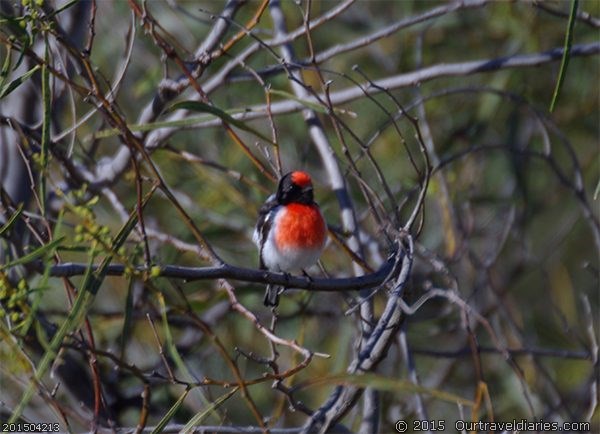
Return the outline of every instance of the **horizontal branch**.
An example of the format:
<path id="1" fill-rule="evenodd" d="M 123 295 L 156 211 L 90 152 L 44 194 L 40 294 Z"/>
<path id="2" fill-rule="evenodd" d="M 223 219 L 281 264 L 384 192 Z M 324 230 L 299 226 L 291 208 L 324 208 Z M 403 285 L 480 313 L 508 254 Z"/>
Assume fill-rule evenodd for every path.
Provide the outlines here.
<path id="1" fill-rule="evenodd" d="M 380 93 L 384 89 L 391 90 L 414 86 L 421 83 L 444 77 L 452 77 L 465 76 L 510 68 L 520 68 L 538 66 L 543 64 L 561 60 L 563 53 L 563 47 L 557 47 L 550 50 L 543 52 L 461 62 L 449 63 L 441 63 L 409 72 L 375 80 L 373 80 L 374 86 L 365 83 L 330 93 L 329 98 L 333 106 L 337 106 L 364 97 L 365 93 L 372 94 Z M 272 116 L 297 112 L 305 109 L 308 104 L 320 104 L 319 99 L 325 99 L 325 95 L 319 94 L 318 98 L 310 95 L 305 101 L 288 100 L 272 102 L 269 107 L 265 105 L 257 105 L 249 107 L 241 113 L 231 113 L 232 117 L 237 120 L 246 121 L 267 117 L 269 111 Z M 183 127 L 167 127 L 156 130 L 149 135 L 146 146 L 150 148 L 155 148 L 172 134 L 183 129 L 189 129 L 213 127 L 220 127 L 222 122 L 220 118 L 201 122 Z M 600 54 L 600 41 L 584 44 L 576 44 L 571 47 L 570 58 L 596 55 Z M 169 122 L 187 118 L 187 112 L 181 111 L 168 117 Z M 295 65 L 287 65 L 292 70 Z"/>
<path id="2" fill-rule="evenodd" d="M 150 269 L 144 265 L 133 268 L 138 273 L 148 273 L 154 277 L 164 277 L 182 279 L 187 281 L 204 280 L 230 279 L 239 281 L 278 285 L 298 289 L 329 292 L 359 290 L 379 286 L 396 276 L 400 268 L 403 252 L 395 251 L 377 271 L 359 277 L 339 278 L 313 278 L 305 276 L 297 276 L 263 270 L 245 268 L 226 264 L 208 267 L 189 267 L 174 265 L 155 266 Z M 49 275 L 56 277 L 68 277 L 85 275 L 89 265 L 82 263 L 63 263 L 50 266 Z M 121 276 L 125 274 L 127 267 L 121 264 L 112 264 L 107 267 L 107 274 L 113 276 Z M 40 273 L 45 266 L 38 262 L 37 267 Z M 93 271 L 97 270 L 98 266 L 94 264 Z"/>

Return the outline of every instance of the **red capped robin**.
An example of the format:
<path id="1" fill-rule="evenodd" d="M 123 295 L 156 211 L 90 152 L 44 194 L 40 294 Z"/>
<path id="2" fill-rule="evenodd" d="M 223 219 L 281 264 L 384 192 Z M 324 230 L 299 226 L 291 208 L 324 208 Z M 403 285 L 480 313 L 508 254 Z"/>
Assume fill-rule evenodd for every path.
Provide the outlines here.
<path id="1" fill-rule="evenodd" d="M 293 171 L 285 175 L 280 179 L 276 194 L 270 196 L 259 210 L 259 215 L 253 236 L 253 241 L 257 244 L 259 251 L 260 268 L 272 271 L 287 272 L 304 269 L 313 265 L 317 262 L 325 246 L 327 237 L 327 226 L 318 205 L 314 202 L 312 179 L 305 171 Z M 272 285 L 267 285 L 264 301 L 265 306 L 277 306 L 282 288 Z"/>

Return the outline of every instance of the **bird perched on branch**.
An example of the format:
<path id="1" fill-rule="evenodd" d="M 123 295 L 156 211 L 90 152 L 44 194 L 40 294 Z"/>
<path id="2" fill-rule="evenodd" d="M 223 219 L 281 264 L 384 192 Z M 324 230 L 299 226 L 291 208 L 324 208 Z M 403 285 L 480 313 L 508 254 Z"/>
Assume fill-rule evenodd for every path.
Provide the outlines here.
<path id="1" fill-rule="evenodd" d="M 280 180 L 276 194 L 271 195 L 259 210 L 259 216 L 252 240 L 257 244 L 259 251 L 260 268 L 272 271 L 290 272 L 296 270 L 300 270 L 314 265 L 318 260 L 325 246 L 327 235 L 327 227 L 319 207 L 314 201 L 312 181 L 310 176 L 305 171 L 293 171 L 283 176 Z M 267 285 L 264 301 L 265 306 L 278 306 L 279 296 L 283 288 L 272 285 Z"/>

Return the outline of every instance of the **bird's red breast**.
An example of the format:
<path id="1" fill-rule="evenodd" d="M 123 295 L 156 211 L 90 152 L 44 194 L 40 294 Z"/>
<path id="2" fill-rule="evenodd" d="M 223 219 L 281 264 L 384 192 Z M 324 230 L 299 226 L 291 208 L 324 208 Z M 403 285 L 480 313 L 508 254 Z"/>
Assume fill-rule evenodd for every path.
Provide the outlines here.
<path id="1" fill-rule="evenodd" d="M 297 248 L 320 249 L 324 244 L 326 237 L 326 226 L 322 216 L 317 206 L 297 203 L 290 203 L 282 210 L 282 214 L 277 220 L 277 226 L 275 236 L 275 242 L 278 248 L 282 250 L 290 248 Z"/>

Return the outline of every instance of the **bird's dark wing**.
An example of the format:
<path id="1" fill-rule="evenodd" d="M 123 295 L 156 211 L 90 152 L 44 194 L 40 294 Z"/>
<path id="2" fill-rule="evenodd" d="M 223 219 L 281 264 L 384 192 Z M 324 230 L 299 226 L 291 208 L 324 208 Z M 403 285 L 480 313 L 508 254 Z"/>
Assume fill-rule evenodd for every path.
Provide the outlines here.
<path id="1" fill-rule="evenodd" d="M 266 268 L 263 261 L 262 250 L 273 222 L 273 215 L 272 211 L 279 205 L 276 199 L 275 195 L 271 195 L 261 207 L 259 211 L 258 220 L 255 229 L 254 239 L 259 247 L 259 266 L 262 270 Z"/>

